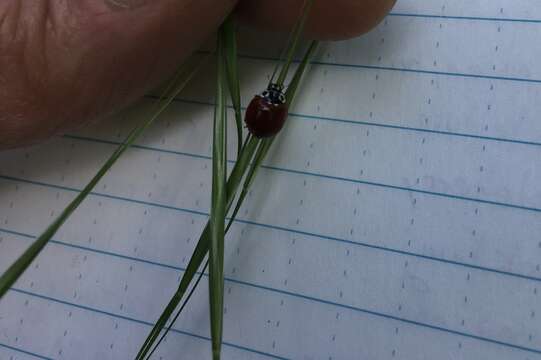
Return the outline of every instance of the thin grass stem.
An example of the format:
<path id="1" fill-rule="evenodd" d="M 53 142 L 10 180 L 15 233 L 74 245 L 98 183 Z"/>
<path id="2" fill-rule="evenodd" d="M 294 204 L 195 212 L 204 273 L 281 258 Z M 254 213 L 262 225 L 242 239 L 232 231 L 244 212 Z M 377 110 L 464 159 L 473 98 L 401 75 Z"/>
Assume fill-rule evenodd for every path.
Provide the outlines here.
<path id="1" fill-rule="evenodd" d="M 286 57 L 286 61 L 281 70 L 278 78 L 276 84 L 281 87 L 284 83 L 288 73 L 291 64 L 299 43 L 301 39 L 301 35 L 304 29 L 311 8 L 313 4 L 314 0 L 306 0 L 303 6 L 301 16 L 294 29 L 292 37 L 293 39 L 291 44 L 289 45 Z"/>
<path id="2" fill-rule="evenodd" d="M 147 129 L 165 110 L 173 100 L 185 87 L 191 80 L 203 63 L 202 60 L 194 70 L 187 74 L 184 80 L 177 84 L 173 83 L 165 89 L 169 94 L 161 102 L 154 114 L 131 131 L 122 144 L 117 148 L 89 182 L 83 189 L 67 206 L 60 214 L 33 243 L 0 277 L 0 298 L 2 298 L 9 289 L 24 272 L 45 246 L 94 188 L 97 184 L 122 155 Z M 175 82 L 178 82 L 180 75 L 185 72 L 179 71 L 179 75 L 175 77 Z"/>
<path id="3" fill-rule="evenodd" d="M 227 226 L 224 230 L 224 234 L 228 231 L 238 212 L 248 191 L 254 180 L 258 170 L 265 158 L 275 138 L 261 140 L 248 134 L 235 164 L 227 181 L 226 190 L 226 200 L 225 213 L 228 213 L 235 199 L 239 187 L 244 177 L 243 186 Z M 137 356 L 137 360 L 147 359 L 153 344 L 158 338 L 162 330 L 182 300 L 199 267 L 203 261 L 210 247 L 210 221 L 203 231 L 182 278 L 178 288 L 145 341 Z M 311 42 L 286 91 L 286 102 L 291 105 L 310 60 L 318 46 L 318 42 Z M 202 275 L 202 271 L 191 291 L 184 300 L 183 304 L 169 325 L 162 338 L 173 325 L 191 297 L 195 288 L 199 282 Z M 219 354 L 213 345 L 213 355 L 215 359 Z M 287 69 L 294 57 L 288 56 Z M 295 31 L 297 39 L 300 35 L 301 31 Z M 152 351 L 152 353 L 156 350 L 157 344 Z M 213 303 L 211 299 L 211 308 Z M 223 301 L 221 306 L 223 310 Z"/>

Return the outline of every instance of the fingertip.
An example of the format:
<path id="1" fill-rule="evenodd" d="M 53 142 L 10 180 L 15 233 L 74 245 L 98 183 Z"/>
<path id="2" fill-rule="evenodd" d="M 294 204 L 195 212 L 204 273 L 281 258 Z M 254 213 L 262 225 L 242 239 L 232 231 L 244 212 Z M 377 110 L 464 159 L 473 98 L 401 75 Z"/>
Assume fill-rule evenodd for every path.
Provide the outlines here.
<path id="1" fill-rule="evenodd" d="M 322 40 L 343 40 L 361 35 L 369 31 L 381 22 L 394 5 L 397 0 L 336 0 L 334 1 L 315 1 L 305 31 L 306 37 Z M 242 23 L 252 27 L 281 32 L 289 32 L 299 17 L 305 0 L 283 0 L 265 1 L 241 0 L 236 10 L 237 16 Z"/>

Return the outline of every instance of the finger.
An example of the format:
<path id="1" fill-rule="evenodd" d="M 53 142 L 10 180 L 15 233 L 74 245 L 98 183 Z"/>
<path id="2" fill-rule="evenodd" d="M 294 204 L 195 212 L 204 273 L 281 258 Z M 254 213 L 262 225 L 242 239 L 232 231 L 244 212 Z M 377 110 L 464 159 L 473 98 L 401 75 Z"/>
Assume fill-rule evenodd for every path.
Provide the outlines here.
<path id="1" fill-rule="evenodd" d="M 0 47 L 4 56 L 0 56 L 0 146 L 7 147 L 35 141 L 66 130 L 74 125 L 100 118 L 136 99 L 163 80 L 216 29 L 235 4 L 236 0 L 79 0 L 29 2 L 25 0 L 5 0 L 0 7 Z"/>
<path id="2" fill-rule="evenodd" d="M 335 40 L 355 37 L 368 31 L 378 24 L 393 6 L 396 0 L 315 0 L 306 29 L 306 33 L 308 37 L 324 40 Z M 260 28 L 288 32 L 300 16 L 301 8 L 306 0 L 241 0 L 236 11 L 240 20 L 245 23 Z"/>

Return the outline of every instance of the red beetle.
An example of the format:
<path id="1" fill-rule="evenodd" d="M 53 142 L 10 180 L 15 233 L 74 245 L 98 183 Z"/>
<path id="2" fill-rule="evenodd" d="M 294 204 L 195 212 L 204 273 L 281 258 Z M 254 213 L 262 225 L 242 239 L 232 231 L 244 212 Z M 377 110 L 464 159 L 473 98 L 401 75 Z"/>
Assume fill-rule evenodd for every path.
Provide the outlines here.
<path id="1" fill-rule="evenodd" d="M 282 128 L 288 115 L 288 108 L 283 91 L 283 87 L 279 85 L 271 83 L 266 90 L 260 95 L 256 95 L 250 103 L 246 111 L 245 118 L 245 122 L 250 133 L 256 137 L 261 138 L 269 137 L 277 134 Z"/>

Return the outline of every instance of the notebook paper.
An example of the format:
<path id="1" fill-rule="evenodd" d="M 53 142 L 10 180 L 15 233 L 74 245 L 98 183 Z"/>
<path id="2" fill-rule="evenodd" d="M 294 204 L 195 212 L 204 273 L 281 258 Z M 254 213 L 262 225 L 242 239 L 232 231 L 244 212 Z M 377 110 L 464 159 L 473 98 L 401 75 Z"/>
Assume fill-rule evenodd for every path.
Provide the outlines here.
<path id="1" fill-rule="evenodd" d="M 223 359 L 540 359 L 541 351 L 541 126 L 538 115 L 541 109 L 541 9 L 534 0 L 444 1 L 400 0 L 382 24 L 362 38 L 325 45 L 319 53 L 289 119 L 227 238 Z M 0 303 L 0 359 L 132 359 L 175 289 L 208 216 L 211 184 L 211 127 L 214 78 L 202 75 L 111 171 Z M 114 119 L 31 148 L 0 153 L 0 266 L 4 270 L 80 190 L 154 100 L 149 96 Z M 154 358 L 158 359 L 210 359 L 207 280 L 205 276 L 188 307 Z M 243 33 L 241 44 L 243 104 L 263 88 L 275 62 L 276 48 L 262 47 L 259 34 Z"/>

